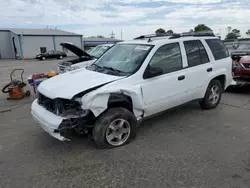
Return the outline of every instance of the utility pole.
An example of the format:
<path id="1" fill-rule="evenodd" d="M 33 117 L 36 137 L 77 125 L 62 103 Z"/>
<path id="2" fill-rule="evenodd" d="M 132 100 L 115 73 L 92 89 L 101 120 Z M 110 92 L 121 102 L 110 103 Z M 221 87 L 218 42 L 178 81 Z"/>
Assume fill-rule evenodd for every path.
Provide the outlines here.
<path id="1" fill-rule="evenodd" d="M 121 30 L 121 40 L 123 40 L 123 30 Z"/>
<path id="2" fill-rule="evenodd" d="M 112 39 L 116 38 L 115 37 L 115 33 L 114 35 L 113 30 L 111 34 L 110 34 Z"/>

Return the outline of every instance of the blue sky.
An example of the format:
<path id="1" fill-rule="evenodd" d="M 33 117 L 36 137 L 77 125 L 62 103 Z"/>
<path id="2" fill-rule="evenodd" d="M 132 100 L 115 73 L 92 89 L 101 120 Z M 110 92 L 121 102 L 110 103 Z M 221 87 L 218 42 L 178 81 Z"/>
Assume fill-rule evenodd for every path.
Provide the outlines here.
<path id="1" fill-rule="evenodd" d="M 116 34 L 116 38 L 120 38 L 123 30 L 123 39 L 131 39 L 139 35 L 153 33 L 158 28 L 171 29 L 177 32 L 181 32 L 188 31 L 193 28 L 198 24 L 206 24 L 213 29 L 215 33 L 221 33 L 224 37 L 227 31 L 226 28 L 230 26 L 241 30 L 241 34 L 245 37 L 245 33 L 250 27 L 250 19 L 248 18 L 250 14 L 250 0 L 0 0 L 0 28 L 7 28 L 13 27 L 24 28 L 44 28 L 47 26 L 83 34 L 85 37 L 99 35 L 109 36 L 112 31 Z"/>

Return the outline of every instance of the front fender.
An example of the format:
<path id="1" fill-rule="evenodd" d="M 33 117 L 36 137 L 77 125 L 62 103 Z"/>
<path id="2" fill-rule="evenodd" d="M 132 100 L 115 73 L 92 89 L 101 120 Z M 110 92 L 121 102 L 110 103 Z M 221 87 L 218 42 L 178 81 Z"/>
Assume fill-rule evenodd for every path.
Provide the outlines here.
<path id="1" fill-rule="evenodd" d="M 133 90 L 130 88 L 113 89 L 101 90 L 96 90 L 89 93 L 83 96 L 81 100 L 82 106 L 83 109 L 87 110 L 87 109 L 92 111 L 95 116 L 96 117 L 97 117 L 105 111 L 108 107 L 108 103 L 110 95 L 116 93 L 123 94 L 132 98 L 133 110 L 135 117 L 136 115 L 137 120 L 139 120 L 143 117 L 144 113 L 144 108 L 142 94 L 141 89 L 142 88 L 138 87 L 137 88 L 133 88 Z"/>

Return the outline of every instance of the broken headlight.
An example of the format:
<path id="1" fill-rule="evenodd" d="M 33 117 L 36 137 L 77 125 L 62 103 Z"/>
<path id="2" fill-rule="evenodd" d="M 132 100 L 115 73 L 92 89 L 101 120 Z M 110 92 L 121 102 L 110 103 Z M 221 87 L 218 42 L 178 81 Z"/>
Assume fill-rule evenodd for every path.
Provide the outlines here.
<path id="1" fill-rule="evenodd" d="M 65 116 L 76 117 L 83 117 L 87 115 L 89 111 L 88 110 L 84 110 L 81 108 L 81 104 L 79 102 L 65 99 L 55 99 L 54 104 L 54 113 L 57 115 L 65 117 Z"/>

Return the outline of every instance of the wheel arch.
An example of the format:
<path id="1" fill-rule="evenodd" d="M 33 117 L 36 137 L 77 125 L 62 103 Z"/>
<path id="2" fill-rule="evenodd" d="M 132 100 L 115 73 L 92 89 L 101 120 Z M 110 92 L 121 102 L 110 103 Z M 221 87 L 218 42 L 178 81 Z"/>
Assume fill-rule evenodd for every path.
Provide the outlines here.
<path id="1" fill-rule="evenodd" d="M 139 120 L 144 117 L 144 107 L 143 103 L 142 94 L 140 88 L 138 87 L 138 88 L 133 90 L 125 88 L 117 90 L 118 89 L 107 90 L 101 91 L 96 90 L 91 92 L 87 94 L 81 99 L 82 103 L 82 108 L 91 110 L 94 114 L 97 119 L 101 114 L 102 114 L 106 112 L 109 109 L 120 107 L 124 108 L 128 110 L 133 113 L 135 117 Z"/>
<path id="2" fill-rule="evenodd" d="M 126 109 L 133 113 L 133 105 L 132 98 L 129 96 L 125 94 L 121 93 L 111 93 L 109 97 L 107 107 L 108 107 L 107 109 L 119 107 L 125 108 Z"/>
<path id="3" fill-rule="evenodd" d="M 221 84 L 224 92 L 225 88 L 226 82 L 226 75 L 222 74 L 222 75 L 217 76 L 213 78 L 210 82 L 213 80 L 217 80 L 220 81 Z"/>

